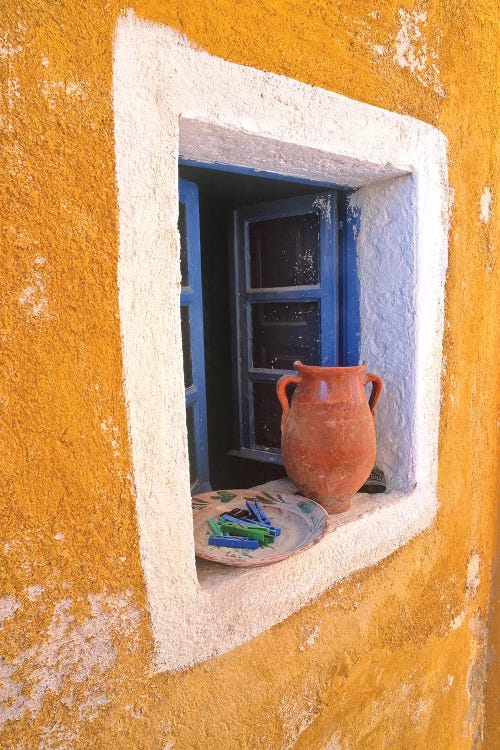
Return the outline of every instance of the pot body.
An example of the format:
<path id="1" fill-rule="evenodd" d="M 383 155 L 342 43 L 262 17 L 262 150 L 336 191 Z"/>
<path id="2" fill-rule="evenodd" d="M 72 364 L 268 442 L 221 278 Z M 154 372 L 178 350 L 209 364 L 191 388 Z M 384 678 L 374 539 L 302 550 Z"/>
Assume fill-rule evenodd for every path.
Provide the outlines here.
<path id="1" fill-rule="evenodd" d="M 313 367 L 294 362 L 298 376 L 285 376 L 277 383 L 277 392 L 283 409 L 282 426 L 282 449 L 285 468 L 289 477 L 302 492 L 322 505 L 329 513 L 342 512 L 349 507 L 352 495 L 365 483 L 375 463 L 376 445 L 374 413 L 382 388 L 382 380 L 377 376 L 366 372 L 367 366 L 347 367 Z M 297 384 L 290 407 L 285 388 L 291 383 Z M 364 387 L 369 382 L 373 383 L 372 392 L 368 402 Z"/>

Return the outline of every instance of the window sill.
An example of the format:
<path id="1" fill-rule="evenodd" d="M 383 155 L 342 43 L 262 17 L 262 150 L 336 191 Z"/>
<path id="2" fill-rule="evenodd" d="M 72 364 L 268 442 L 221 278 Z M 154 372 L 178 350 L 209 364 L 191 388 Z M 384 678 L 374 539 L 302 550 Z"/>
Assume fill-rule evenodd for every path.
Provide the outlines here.
<path id="1" fill-rule="evenodd" d="M 276 564 L 261 568 L 238 569 L 199 560 L 197 564 L 200 600 L 198 627 L 203 630 L 203 636 L 197 639 L 199 648 L 204 651 L 194 657 L 196 661 L 212 657 L 240 645 L 278 623 L 347 576 L 366 567 L 377 563 L 402 546 L 430 525 L 436 513 L 437 503 L 434 491 L 430 488 L 417 488 L 409 493 L 393 491 L 382 494 L 355 494 L 350 510 L 338 515 L 330 515 L 328 533 L 318 544 L 303 553 Z M 258 488 L 294 492 L 294 486 L 286 479 L 268 483 Z M 260 606 L 255 608 L 256 595 Z"/>

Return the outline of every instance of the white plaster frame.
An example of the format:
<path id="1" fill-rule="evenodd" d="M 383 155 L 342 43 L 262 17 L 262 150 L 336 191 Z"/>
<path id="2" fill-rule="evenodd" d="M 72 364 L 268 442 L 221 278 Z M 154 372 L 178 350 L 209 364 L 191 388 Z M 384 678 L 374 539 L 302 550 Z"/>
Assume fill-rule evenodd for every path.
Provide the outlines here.
<path id="1" fill-rule="evenodd" d="M 119 19 L 115 38 L 114 102 L 120 238 L 118 272 L 125 391 L 135 484 L 141 552 L 160 670 L 179 670 L 240 645 L 282 620 L 349 573 L 379 561 L 431 524 L 437 510 L 436 483 L 444 287 L 447 259 L 447 218 L 448 196 L 445 136 L 428 124 L 269 73 L 232 64 L 195 49 L 175 31 L 143 21 L 130 12 Z M 202 567 L 198 578 L 195 562 L 190 501 L 179 305 L 180 281 L 178 228 L 178 155 L 202 161 L 215 161 L 356 187 L 355 200 L 362 212 L 359 242 L 363 357 L 387 384 L 378 414 L 379 459 L 387 473 L 390 491 L 384 496 L 357 496 L 350 511 L 330 520 L 330 532 L 319 544 L 303 554 L 268 568 L 240 570 Z"/>

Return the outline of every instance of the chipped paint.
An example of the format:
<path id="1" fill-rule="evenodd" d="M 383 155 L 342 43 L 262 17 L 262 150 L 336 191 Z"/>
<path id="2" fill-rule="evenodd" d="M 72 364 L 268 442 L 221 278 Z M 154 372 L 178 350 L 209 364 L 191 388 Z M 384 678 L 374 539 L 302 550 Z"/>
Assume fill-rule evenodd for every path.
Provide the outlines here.
<path id="1" fill-rule="evenodd" d="M 40 741 L 37 750 L 71 750 L 77 740 L 78 742 L 78 735 L 74 732 L 57 723 L 50 725 L 44 726 L 41 731 Z"/>
<path id="2" fill-rule="evenodd" d="M 105 705 L 110 701 L 101 688 L 102 677 L 111 667 L 116 657 L 114 638 L 130 636 L 138 627 L 141 615 L 133 603 L 131 591 L 121 595 L 96 594 L 88 596 L 90 615 L 79 624 L 72 613 L 73 601 L 68 597 L 54 604 L 51 622 L 48 627 L 45 640 L 35 646 L 19 652 L 12 661 L 4 660 L 1 665 L 1 673 L 3 680 L 3 693 L 0 705 L 0 728 L 7 721 L 20 720 L 27 712 L 36 717 L 40 711 L 47 693 L 60 694 L 60 700 L 67 706 L 72 706 L 74 699 L 74 687 L 84 684 L 84 698 L 79 705 L 80 719 L 85 720 L 95 720 L 101 706 Z"/>
<path id="3" fill-rule="evenodd" d="M 482 223 L 487 224 L 489 223 L 491 217 L 493 202 L 493 197 L 492 193 L 491 188 L 485 187 L 482 193 L 480 201 L 480 219 Z"/>
<path id="4" fill-rule="evenodd" d="M 82 101 L 88 98 L 88 84 L 80 81 L 72 82 L 61 81 L 43 80 L 40 85 L 41 94 L 46 100 L 51 110 L 56 108 L 61 97 L 65 96 L 69 98 L 73 97 Z"/>
<path id="5" fill-rule="evenodd" d="M 116 458 L 120 456 L 120 434 L 119 427 L 113 423 L 113 417 L 109 416 L 107 419 L 101 422 L 100 427 L 103 433 L 107 434 L 107 438 L 113 450 L 113 454 Z"/>
<path id="6" fill-rule="evenodd" d="M 7 595 L 0 598 L 0 629 L 1 629 L 5 620 L 9 620 L 14 617 L 15 613 L 22 605 L 13 597 Z"/>
<path id="7" fill-rule="evenodd" d="M 279 715 L 282 725 L 284 733 L 284 743 L 283 750 L 291 750 L 296 744 L 299 738 L 320 714 L 321 706 L 318 691 L 311 687 L 299 694 L 294 695 L 290 694 L 283 696 L 280 702 L 279 709 Z"/>
<path id="8" fill-rule="evenodd" d="M 450 630 L 455 630 L 461 627 L 465 620 L 467 614 L 466 610 L 463 610 L 453 618 L 450 623 Z"/>
<path id="9" fill-rule="evenodd" d="M 304 626 L 302 629 L 302 633 L 305 638 L 298 648 L 303 651 L 306 647 L 313 647 L 318 639 L 321 629 L 319 624 L 314 626 Z"/>
<path id="10" fill-rule="evenodd" d="M 467 589 L 471 596 L 474 596 L 480 584 L 480 578 L 479 574 L 481 562 L 479 555 L 476 552 L 470 559 L 467 565 L 467 570 L 466 583 Z"/>
<path id="11" fill-rule="evenodd" d="M 21 290 L 19 297 L 19 303 L 28 310 L 30 315 L 36 318 L 47 318 L 51 317 L 48 300 L 46 294 L 46 287 L 42 267 L 46 261 L 45 257 L 41 256 L 36 256 L 34 260 L 34 266 L 37 266 L 32 272 L 28 285 Z"/>
<path id="12" fill-rule="evenodd" d="M 341 732 L 337 732 L 334 737 L 330 740 L 323 750 L 348 750 L 348 745 L 342 746 L 341 741 Z"/>
<path id="13" fill-rule="evenodd" d="M 27 587 L 26 592 L 28 597 L 30 601 L 36 601 L 43 593 L 45 589 L 43 585 L 32 585 Z"/>
<path id="14" fill-rule="evenodd" d="M 8 31 L 3 31 L 5 32 L 0 33 L 0 59 L 7 59 L 14 55 L 20 54 L 23 50 L 22 45 L 15 40 Z"/>
<path id="15" fill-rule="evenodd" d="M 400 7 L 398 14 L 400 26 L 394 41 L 394 55 L 393 59 L 401 68 L 408 68 L 418 81 L 425 86 L 430 86 L 440 97 L 445 97 L 446 93 L 440 81 L 440 73 L 438 65 L 438 52 L 429 47 L 426 28 L 427 24 L 427 12 L 416 8 L 410 11 Z"/>

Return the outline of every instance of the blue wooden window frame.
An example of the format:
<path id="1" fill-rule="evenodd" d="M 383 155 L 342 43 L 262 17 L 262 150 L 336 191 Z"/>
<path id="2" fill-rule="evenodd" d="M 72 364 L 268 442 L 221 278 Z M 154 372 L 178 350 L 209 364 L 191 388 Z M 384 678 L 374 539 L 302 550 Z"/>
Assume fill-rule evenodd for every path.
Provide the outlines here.
<path id="1" fill-rule="evenodd" d="M 232 453 L 247 458 L 282 464 L 281 450 L 256 445 L 253 412 L 253 383 L 258 382 L 276 382 L 282 375 L 293 374 L 291 370 L 255 368 L 252 362 L 251 311 L 253 303 L 270 302 L 314 301 L 320 304 L 320 365 L 327 366 L 357 364 L 359 357 L 359 291 L 357 277 L 355 240 L 358 229 L 353 221 L 354 215 L 348 216 L 348 197 L 335 190 L 316 194 L 265 202 L 235 210 L 233 220 L 233 290 L 235 370 L 234 386 L 238 419 L 238 446 Z M 318 214 L 320 236 L 319 281 L 317 285 L 256 289 L 251 287 L 250 274 L 249 225 L 253 222 L 302 215 L 312 213 Z"/>
<path id="2" fill-rule="evenodd" d="M 185 389 L 186 410 L 192 406 L 194 420 L 194 441 L 197 482 L 190 488 L 193 494 L 210 491 L 209 474 L 205 371 L 203 325 L 203 312 L 199 209 L 198 185 L 189 181 L 179 178 L 179 203 L 185 206 L 185 219 L 187 259 L 187 285 L 181 286 L 180 305 L 188 309 L 189 319 L 192 377 L 192 384 Z"/>

